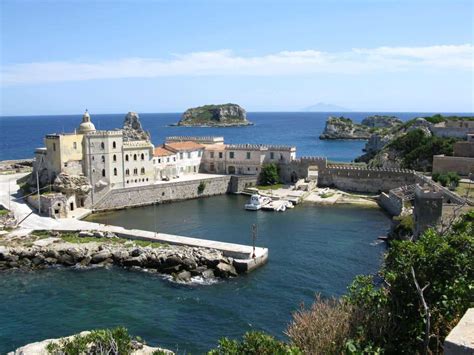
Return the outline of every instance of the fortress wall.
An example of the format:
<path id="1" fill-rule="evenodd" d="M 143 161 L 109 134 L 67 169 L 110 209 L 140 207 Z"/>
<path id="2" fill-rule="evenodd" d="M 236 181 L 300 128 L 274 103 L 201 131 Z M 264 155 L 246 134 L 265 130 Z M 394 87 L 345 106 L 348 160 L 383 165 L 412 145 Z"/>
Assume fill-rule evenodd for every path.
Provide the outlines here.
<path id="1" fill-rule="evenodd" d="M 100 210 L 119 209 L 143 205 L 149 205 L 155 203 L 160 203 L 183 200 L 224 194 L 230 191 L 230 184 L 231 176 L 217 176 L 197 180 L 161 183 L 145 186 L 116 189 L 112 190 L 95 206 L 95 210 Z M 198 193 L 198 187 L 202 181 L 206 184 L 203 193 Z"/>
<path id="2" fill-rule="evenodd" d="M 433 173 L 440 173 L 455 172 L 463 176 L 467 176 L 471 173 L 474 174 L 474 158 L 466 157 L 461 157 L 438 155 L 433 156 Z"/>
<path id="3" fill-rule="evenodd" d="M 279 165 L 280 169 L 280 177 L 282 181 L 287 183 L 292 182 L 292 176 L 294 176 L 298 179 L 306 178 L 308 175 L 308 167 L 317 167 L 319 172 L 326 170 L 327 166 L 327 159 L 323 157 L 303 157 L 290 161 L 292 162 L 281 164 Z"/>
<path id="4" fill-rule="evenodd" d="M 431 126 L 430 129 L 433 135 L 441 137 L 448 137 L 461 138 L 465 139 L 467 134 L 470 133 L 474 133 L 474 129 L 473 128 L 461 127 L 439 127 Z"/>
<path id="5" fill-rule="evenodd" d="M 382 192 L 379 198 L 378 202 L 381 207 L 391 215 L 394 216 L 398 216 L 402 212 L 403 206 L 403 200 L 396 196 L 395 194 L 391 193 L 387 194 L 384 192 Z"/>
<path id="6" fill-rule="evenodd" d="M 255 175 L 251 176 L 243 176 L 233 175 L 235 176 L 231 176 L 230 183 L 229 192 L 236 193 L 243 191 L 245 188 L 249 187 L 253 187 L 257 185 L 258 181 L 258 176 Z"/>
<path id="7" fill-rule="evenodd" d="M 327 170 L 319 174 L 318 185 L 323 186 L 331 186 L 342 190 L 358 192 L 376 193 L 385 192 L 401 186 L 415 184 L 414 172 L 409 170 L 401 169 L 368 169 L 355 167 L 339 166 L 330 166 Z"/>

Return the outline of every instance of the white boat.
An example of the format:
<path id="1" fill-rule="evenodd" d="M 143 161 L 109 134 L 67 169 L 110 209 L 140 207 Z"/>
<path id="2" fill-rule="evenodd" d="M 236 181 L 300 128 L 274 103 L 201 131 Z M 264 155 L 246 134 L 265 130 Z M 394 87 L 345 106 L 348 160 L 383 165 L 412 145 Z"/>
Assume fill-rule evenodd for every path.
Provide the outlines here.
<path id="1" fill-rule="evenodd" d="M 271 200 L 271 198 L 263 196 L 261 196 L 258 194 L 252 194 L 250 198 L 249 203 L 245 204 L 245 209 L 254 211 L 259 210 L 265 205 L 269 203 Z"/>

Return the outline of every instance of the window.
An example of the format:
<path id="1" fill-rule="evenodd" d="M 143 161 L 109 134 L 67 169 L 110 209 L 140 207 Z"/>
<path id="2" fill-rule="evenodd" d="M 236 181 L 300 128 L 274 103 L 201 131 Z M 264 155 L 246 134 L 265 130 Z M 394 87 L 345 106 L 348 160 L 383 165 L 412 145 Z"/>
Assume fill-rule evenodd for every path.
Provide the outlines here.
<path id="1" fill-rule="evenodd" d="M 167 160 L 168 164 L 170 162 L 170 158 L 168 156 Z"/>
<path id="2" fill-rule="evenodd" d="M 187 158 L 190 159 L 191 157 L 191 152 L 188 152 L 187 154 Z"/>
<path id="3" fill-rule="evenodd" d="M 93 162 L 95 159 L 95 157 L 93 155 L 92 158 Z"/>
<path id="4" fill-rule="evenodd" d="M 176 161 L 176 157 L 173 157 L 173 161 Z"/>
<path id="5" fill-rule="evenodd" d="M 161 159 L 158 159 L 158 163 L 161 163 Z"/>
<path id="6" fill-rule="evenodd" d="M 77 149 L 77 142 L 73 142 L 73 149 Z"/>
<path id="7" fill-rule="evenodd" d="M 129 168 L 128 170 L 127 168 L 125 172 L 126 176 L 129 176 L 130 174 Z"/>
<path id="8" fill-rule="evenodd" d="M 202 150 L 198 151 L 198 157 L 201 157 L 202 155 L 202 151 L 200 151 Z"/>
<path id="9" fill-rule="evenodd" d="M 114 168 L 114 176 L 117 176 L 117 168 Z"/>
<path id="10" fill-rule="evenodd" d="M 141 160 L 144 160 L 145 158 L 143 152 L 141 155 Z"/>
<path id="11" fill-rule="evenodd" d="M 196 166 L 193 167 L 194 172 L 196 172 Z"/>
<path id="12" fill-rule="evenodd" d="M 102 141 L 101 146 L 102 147 L 100 148 L 105 149 L 105 145 Z"/>
<path id="13" fill-rule="evenodd" d="M 229 154 L 229 158 L 232 159 L 234 159 L 235 154 L 233 153 L 235 152 L 230 152 Z"/>
<path id="14" fill-rule="evenodd" d="M 135 168 L 133 173 L 135 174 L 133 175 L 137 175 L 138 174 L 138 170 L 139 169 Z"/>
<path id="15" fill-rule="evenodd" d="M 53 143 L 53 151 L 56 151 L 56 145 L 57 144 Z"/>
<path id="16" fill-rule="evenodd" d="M 129 159 L 128 153 L 125 157 L 125 159 L 128 163 Z"/>
<path id="17" fill-rule="evenodd" d="M 210 163 L 210 169 L 208 170 L 213 171 L 215 170 L 215 168 L 214 163 Z"/>
<path id="18" fill-rule="evenodd" d="M 221 152 L 219 152 L 219 158 L 222 159 L 223 157 L 223 153 Z"/>
<path id="19" fill-rule="evenodd" d="M 137 154 L 134 154 L 133 158 L 135 162 L 137 159 Z"/>
<path id="20" fill-rule="evenodd" d="M 274 158 L 274 152 L 271 152 L 270 155 L 270 159 L 273 160 Z"/>
<path id="21" fill-rule="evenodd" d="M 101 161 L 104 162 L 105 162 L 105 156 L 101 156 Z"/>
<path id="22" fill-rule="evenodd" d="M 184 153 L 180 152 L 180 157 L 181 161 L 183 158 L 183 154 Z"/>
<path id="23" fill-rule="evenodd" d="M 210 158 L 214 158 L 214 152 L 211 151 L 210 154 Z"/>
<path id="24" fill-rule="evenodd" d="M 246 155 L 246 159 L 251 159 L 251 152 L 247 152 Z"/>
<path id="25" fill-rule="evenodd" d="M 116 147 L 116 143 L 117 142 L 113 141 L 113 145 L 112 143 L 114 150 Z"/>
<path id="26" fill-rule="evenodd" d="M 113 156 L 113 161 L 116 162 L 117 160 L 117 158 L 115 154 Z"/>
<path id="27" fill-rule="evenodd" d="M 247 170 L 250 171 L 250 167 L 248 167 Z"/>
<path id="28" fill-rule="evenodd" d="M 143 166 L 141 169 L 141 173 L 142 175 L 145 174 L 145 169 Z"/>
<path id="29" fill-rule="evenodd" d="M 105 169 L 102 169 L 102 177 L 105 177 L 106 176 L 106 172 Z"/>

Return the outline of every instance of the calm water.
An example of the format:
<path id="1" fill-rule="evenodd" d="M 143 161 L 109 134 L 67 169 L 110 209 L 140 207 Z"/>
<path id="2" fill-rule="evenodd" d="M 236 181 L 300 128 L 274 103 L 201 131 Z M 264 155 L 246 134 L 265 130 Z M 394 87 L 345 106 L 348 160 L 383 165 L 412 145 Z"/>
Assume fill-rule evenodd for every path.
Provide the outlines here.
<path id="1" fill-rule="evenodd" d="M 297 113 L 248 113 L 248 118 L 256 125 L 247 127 L 217 128 L 169 127 L 168 125 L 177 122 L 181 114 L 176 113 L 148 114 L 139 114 L 143 127 L 151 132 L 153 144 L 161 144 L 166 136 L 179 135 L 207 135 L 224 136 L 227 143 L 255 143 L 296 145 L 298 156 L 310 155 L 325 156 L 334 161 L 351 161 L 360 154 L 365 143 L 361 141 L 321 141 L 317 138 L 322 132 L 328 115 L 344 115 L 358 122 L 376 112 L 360 113 L 311 113 L 307 112 Z M 34 149 L 43 145 L 43 139 L 45 135 L 51 133 L 71 132 L 80 124 L 82 115 L 52 116 L 32 116 L 0 117 L 0 160 L 33 157 Z M 96 115 L 92 114 L 92 119 L 97 129 L 114 129 L 122 126 L 125 113 Z M 430 115 L 426 113 L 390 113 L 404 120 L 416 117 Z"/>
<path id="2" fill-rule="evenodd" d="M 183 352 L 202 353 L 214 345 L 220 336 L 239 337 L 247 330 L 258 329 L 282 337 L 292 313 L 302 301 L 309 305 L 317 291 L 326 296 L 343 294 L 348 284 L 356 274 L 375 273 L 379 267 L 384 246 L 372 244 L 377 237 L 388 230 L 390 221 L 379 209 L 343 206 L 331 207 L 301 206 L 281 214 L 268 212 L 247 212 L 242 208 L 247 198 L 233 195 L 215 197 L 150 207 L 139 208 L 92 216 L 92 220 L 129 227 L 137 227 L 152 230 L 156 227 L 159 231 L 241 243 L 250 243 L 249 226 L 257 222 L 259 229 L 258 245 L 268 247 L 270 251 L 269 263 L 262 268 L 248 275 L 213 285 L 186 286 L 173 284 L 155 275 L 118 269 L 78 271 L 62 269 L 31 272 L 12 272 L 0 274 L 0 354 L 31 341 L 75 333 L 86 329 L 124 325 L 134 334 L 142 336 L 151 344 L 160 344 Z"/>

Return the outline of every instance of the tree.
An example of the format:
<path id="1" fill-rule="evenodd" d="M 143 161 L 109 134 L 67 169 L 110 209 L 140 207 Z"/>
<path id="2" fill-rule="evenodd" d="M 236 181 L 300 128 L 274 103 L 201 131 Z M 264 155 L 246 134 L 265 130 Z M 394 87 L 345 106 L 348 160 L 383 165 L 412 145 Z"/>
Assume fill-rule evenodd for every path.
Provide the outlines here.
<path id="1" fill-rule="evenodd" d="M 266 186 L 278 184 L 280 180 L 279 178 L 279 174 L 277 165 L 273 163 L 263 165 L 262 170 L 260 176 L 260 184 Z"/>

